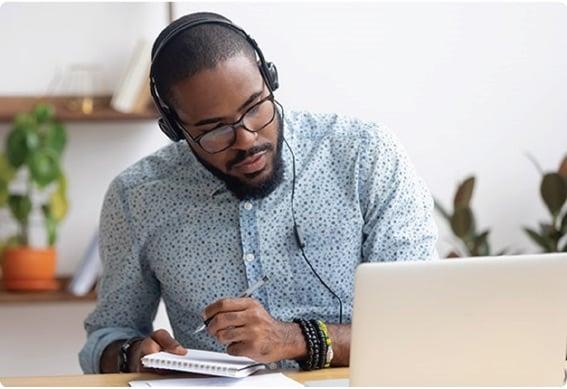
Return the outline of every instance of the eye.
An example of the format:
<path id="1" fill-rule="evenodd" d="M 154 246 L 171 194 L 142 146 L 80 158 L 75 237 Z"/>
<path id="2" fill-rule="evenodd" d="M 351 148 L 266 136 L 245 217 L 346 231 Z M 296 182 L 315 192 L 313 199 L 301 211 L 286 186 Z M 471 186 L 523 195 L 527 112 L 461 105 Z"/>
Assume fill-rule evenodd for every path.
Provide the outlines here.
<path id="1" fill-rule="evenodd" d="M 253 114 L 259 113 L 258 112 L 260 108 L 260 104 L 258 104 L 254 106 L 248 111 L 248 113 Z"/>

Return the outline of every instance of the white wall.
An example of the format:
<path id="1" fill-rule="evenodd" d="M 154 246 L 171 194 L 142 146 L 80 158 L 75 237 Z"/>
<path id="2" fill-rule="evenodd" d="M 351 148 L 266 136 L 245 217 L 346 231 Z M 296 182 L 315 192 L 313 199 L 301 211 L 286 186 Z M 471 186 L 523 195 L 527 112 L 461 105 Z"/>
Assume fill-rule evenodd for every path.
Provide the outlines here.
<path id="1" fill-rule="evenodd" d="M 224 13 L 255 36 L 268 58 L 278 64 L 282 85 L 277 97 L 287 106 L 322 111 L 335 111 L 376 120 L 389 126 L 399 136 L 434 194 L 447 204 L 452 197 L 456 183 L 466 175 L 476 173 L 479 184 L 473 203 L 481 227 L 493 227 L 492 243 L 498 248 L 511 246 L 518 250 L 536 251 L 521 232 L 521 226 L 548 217 L 538 195 L 539 176 L 523 153 L 529 150 L 547 169 L 556 168 L 567 148 L 567 7 L 559 3 L 320 3 L 191 3 L 177 4 L 178 15 L 197 10 L 210 10 Z M 2 51 L 0 93 L 43 93 L 55 71 L 72 63 L 99 63 L 104 71 L 100 90 L 111 91 L 139 35 L 154 38 L 165 23 L 165 5 L 143 3 L 7 4 L 0 7 L 0 46 Z M 72 272 L 97 222 L 102 196 L 111 178 L 129 164 L 166 143 L 153 122 L 68 125 L 70 142 L 65 161 L 70 181 L 71 212 L 61 231 L 59 273 Z M 0 125 L 0 136 L 6 135 L 7 125 Z"/>
<path id="2" fill-rule="evenodd" d="M 374 3 L 342 4 L 178 3 L 178 14 L 206 9 L 224 13 L 249 31 L 258 40 L 268 58 L 278 64 L 282 85 L 277 97 L 289 107 L 339 112 L 376 120 L 389 126 L 403 141 L 419 171 L 435 195 L 448 204 L 458 180 L 471 172 L 478 175 L 479 187 L 473 202 L 481 225 L 494 227 L 493 246 L 536 251 L 519 229 L 547 216 L 538 195 L 539 176 L 523 153 L 530 150 L 546 168 L 556 168 L 567 148 L 567 8 L 561 4 L 497 3 Z M 0 94 L 43 94 L 55 72 L 75 63 L 97 63 L 103 68 L 100 92 L 111 92 L 139 36 L 153 39 L 165 24 L 165 5 L 154 3 L 66 3 L 52 4 L 12 3 L 0 6 Z M 70 183 L 71 211 L 61 230 L 59 274 L 72 273 L 96 226 L 103 195 L 110 180 L 122 169 L 167 142 L 153 122 L 117 123 L 68 125 L 70 141 L 65 160 Z M 77 306 L 44 308 L 2 307 L 0 316 L 11 331 L 0 331 L 0 342 L 7 350 L 17 350 L 34 330 L 19 324 L 31 317 L 45 318 L 42 333 L 34 334 L 34 343 L 38 350 L 53 349 L 50 339 L 59 341 L 69 330 L 69 339 L 56 358 L 35 374 L 59 374 L 78 373 L 76 354 L 84 336 L 80 323 L 88 310 Z M 9 360 L 2 359 L 0 375 L 32 374 L 19 354 Z M 9 126 L 0 124 L 0 140 L 4 137 Z M 65 317 L 72 326 L 58 324 L 57 317 Z M 168 326 L 161 312 L 157 327 Z"/>

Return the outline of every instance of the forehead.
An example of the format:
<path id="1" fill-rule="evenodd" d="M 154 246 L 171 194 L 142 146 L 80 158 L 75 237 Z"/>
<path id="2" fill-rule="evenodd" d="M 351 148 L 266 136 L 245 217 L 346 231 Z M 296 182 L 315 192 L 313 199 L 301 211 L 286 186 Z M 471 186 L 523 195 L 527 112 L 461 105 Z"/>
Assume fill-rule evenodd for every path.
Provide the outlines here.
<path id="1" fill-rule="evenodd" d="M 237 109 L 243 103 L 254 93 L 263 90 L 263 80 L 258 67 L 251 59 L 243 55 L 239 55 L 220 62 L 214 68 L 201 70 L 190 78 L 180 81 L 172 87 L 172 94 L 174 98 L 176 111 L 182 122 L 193 123 L 206 118 L 215 117 L 232 117 Z"/>

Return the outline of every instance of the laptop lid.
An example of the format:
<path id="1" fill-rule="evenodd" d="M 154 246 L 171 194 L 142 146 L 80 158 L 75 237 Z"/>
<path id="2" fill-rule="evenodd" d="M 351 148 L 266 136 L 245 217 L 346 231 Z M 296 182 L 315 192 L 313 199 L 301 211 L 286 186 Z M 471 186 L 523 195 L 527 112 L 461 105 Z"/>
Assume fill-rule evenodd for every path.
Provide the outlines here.
<path id="1" fill-rule="evenodd" d="M 562 385 L 565 378 L 565 362 L 567 351 L 567 254 L 543 254 L 537 255 L 493 257 L 361 264 L 356 271 L 350 367 L 350 385 L 355 386 L 501 386 L 529 386 Z"/>

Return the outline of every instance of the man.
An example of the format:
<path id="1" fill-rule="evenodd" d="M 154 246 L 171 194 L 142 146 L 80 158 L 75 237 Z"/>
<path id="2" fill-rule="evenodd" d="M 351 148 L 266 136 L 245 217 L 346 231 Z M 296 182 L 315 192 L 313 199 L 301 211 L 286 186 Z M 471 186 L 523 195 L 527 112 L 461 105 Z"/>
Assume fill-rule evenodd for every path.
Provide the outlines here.
<path id="1" fill-rule="evenodd" d="M 130 167 L 113 181 L 105 197 L 101 218 L 101 255 L 105 269 L 99 285 L 99 304 L 84 323 L 89 337 L 79 357 L 84 372 L 142 371 L 140 357 L 161 350 L 182 354 L 189 348 L 223 351 L 268 363 L 282 361 L 281 367 L 299 363 L 304 369 L 348 365 L 349 359 L 354 271 L 360 262 L 429 259 L 435 256 L 436 230 L 432 216 L 432 197 L 416 175 L 402 148 L 388 131 L 372 123 L 331 115 L 285 112 L 272 94 L 276 86 L 266 63 L 247 38 L 219 14 L 201 13 L 184 16 L 167 27 L 156 40 L 152 68 L 157 104 L 185 140 L 171 144 Z M 175 336 L 164 330 L 152 331 L 152 324 L 160 297 L 164 299 Z M 271 280 L 249 298 L 235 297 L 266 275 Z M 222 21 L 182 28 L 190 22 L 205 18 Z M 206 319 L 207 331 L 194 332 Z"/>

